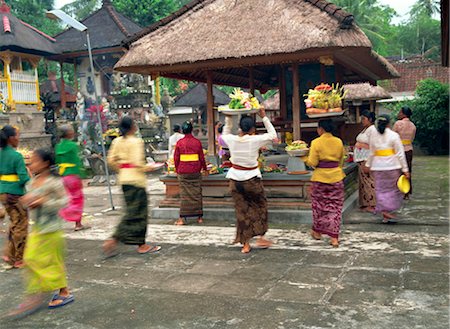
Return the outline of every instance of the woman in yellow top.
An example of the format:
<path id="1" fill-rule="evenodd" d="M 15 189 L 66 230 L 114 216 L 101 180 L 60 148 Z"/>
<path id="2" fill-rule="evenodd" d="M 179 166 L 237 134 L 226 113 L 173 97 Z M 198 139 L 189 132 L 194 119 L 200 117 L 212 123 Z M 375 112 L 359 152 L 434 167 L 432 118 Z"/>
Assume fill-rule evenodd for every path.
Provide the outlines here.
<path id="1" fill-rule="evenodd" d="M 334 128 L 331 119 L 320 120 L 317 131 L 320 137 L 312 141 L 309 156 L 302 158 L 307 165 L 314 168 L 312 179 L 312 189 L 311 196 L 312 202 L 313 224 L 311 234 L 314 239 L 320 240 L 322 234 L 330 235 L 332 247 L 338 247 L 339 243 L 339 236 L 342 210 L 344 199 L 344 184 L 343 180 L 345 176 L 342 168 L 344 160 L 344 149 L 342 140 L 330 134 Z"/>
<path id="2" fill-rule="evenodd" d="M 145 173 L 154 170 L 154 166 L 146 165 L 145 158 L 144 141 L 140 138 L 136 138 L 137 127 L 130 117 L 124 117 L 119 124 L 119 129 L 122 136 L 113 140 L 108 157 L 108 164 L 118 171 L 118 180 L 122 188 L 126 205 L 125 214 L 115 231 L 111 239 L 107 240 L 103 246 L 106 256 L 110 256 L 114 255 L 118 242 L 126 244 L 138 246 L 138 253 L 143 254 L 160 250 L 160 246 L 151 246 L 146 243 L 147 222 L 148 214 L 148 203 L 146 190 L 147 182 Z"/>

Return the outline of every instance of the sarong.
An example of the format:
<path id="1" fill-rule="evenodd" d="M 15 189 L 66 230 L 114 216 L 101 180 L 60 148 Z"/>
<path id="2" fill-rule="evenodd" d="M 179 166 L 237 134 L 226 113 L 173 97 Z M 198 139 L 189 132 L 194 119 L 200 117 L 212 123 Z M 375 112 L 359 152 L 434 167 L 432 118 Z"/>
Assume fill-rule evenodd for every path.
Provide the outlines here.
<path id="1" fill-rule="evenodd" d="M 398 179 L 401 175 L 401 169 L 394 169 L 396 170 L 380 171 L 372 171 L 375 182 L 376 199 L 377 201 L 376 208 L 376 212 L 390 212 L 395 211 L 401 208 L 403 200 L 403 194 L 398 190 L 397 183 Z"/>
<path id="2" fill-rule="evenodd" d="M 130 185 L 123 185 L 122 188 L 126 205 L 125 214 L 116 229 L 113 238 L 125 244 L 136 245 L 140 245 L 145 244 L 147 229 L 148 205 L 147 194 L 145 188 L 138 187 Z"/>
<path id="3" fill-rule="evenodd" d="M 196 217 L 199 218 L 203 216 L 203 207 L 202 188 L 201 184 L 202 182 L 202 178 L 201 173 L 197 173 L 193 174 L 178 174 L 178 178 L 180 190 L 180 218 Z"/>
<path id="4" fill-rule="evenodd" d="M 358 163 L 359 169 L 359 201 L 360 207 L 375 207 L 376 205 L 375 189 L 373 177 L 371 173 L 366 174 L 364 171 L 365 161 L 363 161 Z"/>
<path id="5" fill-rule="evenodd" d="M 249 242 L 249 240 L 255 236 L 262 236 L 268 231 L 268 216 L 267 201 L 262 181 L 259 177 L 255 177 L 245 181 L 240 181 L 230 180 L 229 184 L 231 193 L 235 206 L 235 212 L 237 221 L 236 226 L 236 237 L 234 242 L 243 244 Z"/>
<path id="6" fill-rule="evenodd" d="M 27 285 L 26 290 L 28 294 L 32 294 L 52 291 L 67 287 L 66 271 L 64 263 L 65 253 L 65 242 L 62 231 L 42 234 L 37 232 L 33 232 L 29 235 L 25 251 L 24 258 L 25 263 L 24 272 Z"/>
<path id="7" fill-rule="evenodd" d="M 67 207 L 60 210 L 59 215 L 67 221 L 72 222 L 80 222 L 82 218 L 84 201 L 84 198 L 82 190 L 83 188 L 82 180 L 76 175 L 70 175 L 62 177 L 63 181 L 67 193 L 69 197 L 69 202 Z"/>
<path id="8" fill-rule="evenodd" d="M 412 168 L 413 154 L 413 150 L 409 150 L 411 151 L 405 151 L 405 155 L 407 163 L 411 177 L 409 181 L 410 181 L 411 187 L 409 193 L 405 194 L 408 195 L 412 194 Z"/>
<path id="9" fill-rule="evenodd" d="M 9 194 L 0 194 L 0 200 L 9 216 L 10 222 L 8 233 L 8 237 L 5 248 L 5 255 L 10 259 L 10 263 L 13 264 L 22 260 L 28 233 L 28 214 L 19 201 L 21 196 Z"/>
<path id="10" fill-rule="evenodd" d="M 342 215 L 342 211 L 344 200 L 344 182 L 340 180 L 340 182 L 329 184 L 318 182 L 313 182 L 311 195 L 312 205 L 313 225 L 312 229 L 316 232 L 327 235 L 333 238 L 338 238 L 339 236 Z"/>

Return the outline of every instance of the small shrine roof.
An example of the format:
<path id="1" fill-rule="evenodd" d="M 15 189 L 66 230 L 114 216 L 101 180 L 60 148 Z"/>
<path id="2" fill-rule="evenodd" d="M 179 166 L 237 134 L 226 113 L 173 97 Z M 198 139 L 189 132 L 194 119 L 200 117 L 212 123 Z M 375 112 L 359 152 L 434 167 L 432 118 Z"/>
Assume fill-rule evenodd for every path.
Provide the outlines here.
<path id="1" fill-rule="evenodd" d="M 12 14 L 9 7 L 4 0 L 0 0 L 0 51 L 4 51 L 8 50 L 23 53 L 45 56 L 51 55 L 57 53 L 55 45 L 55 39 L 27 23 L 20 20 Z"/>

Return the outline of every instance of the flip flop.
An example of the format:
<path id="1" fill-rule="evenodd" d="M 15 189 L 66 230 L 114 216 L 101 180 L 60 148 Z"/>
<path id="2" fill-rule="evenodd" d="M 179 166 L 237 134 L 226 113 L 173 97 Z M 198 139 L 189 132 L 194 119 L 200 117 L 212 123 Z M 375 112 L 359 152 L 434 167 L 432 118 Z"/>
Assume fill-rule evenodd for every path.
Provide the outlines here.
<path id="1" fill-rule="evenodd" d="M 57 294 L 53 295 L 51 302 L 58 300 L 59 300 L 63 301 L 59 304 L 53 305 L 48 305 L 48 308 L 51 309 L 59 308 L 64 306 L 72 302 L 74 302 L 74 296 L 71 294 L 65 297 L 58 295 L 60 294 Z"/>
<path id="2" fill-rule="evenodd" d="M 138 251 L 139 255 L 140 254 L 155 253 L 159 251 L 160 249 L 161 251 L 161 246 L 153 246 L 147 250 L 143 252 Z"/>
<path id="3" fill-rule="evenodd" d="M 9 313 L 4 316 L 5 319 L 13 320 L 17 320 L 22 319 L 38 311 L 45 306 L 44 298 L 41 302 L 37 302 L 35 303 L 37 304 L 30 308 L 27 308 L 25 303 L 19 304 L 17 308 L 13 310 Z"/>
<path id="4" fill-rule="evenodd" d="M 75 228 L 74 231 L 76 232 L 84 230 L 90 229 L 93 227 L 86 225 L 81 226 L 83 227 Z"/>

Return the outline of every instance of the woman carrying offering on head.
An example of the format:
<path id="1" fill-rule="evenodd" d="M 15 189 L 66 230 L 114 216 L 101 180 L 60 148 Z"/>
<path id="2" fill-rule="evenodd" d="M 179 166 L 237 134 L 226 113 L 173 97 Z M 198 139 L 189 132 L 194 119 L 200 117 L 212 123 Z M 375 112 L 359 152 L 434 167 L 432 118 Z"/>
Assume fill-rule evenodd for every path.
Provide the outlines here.
<path id="1" fill-rule="evenodd" d="M 268 118 L 266 116 L 264 108 L 260 107 L 259 114 L 268 133 L 260 135 L 255 135 L 256 127 L 255 120 L 249 116 L 243 116 L 239 122 L 240 130 L 239 135 L 232 135 L 232 116 L 227 116 L 225 126 L 223 130 L 222 138 L 224 142 L 228 147 L 230 151 L 232 167 L 228 172 L 226 177 L 230 180 L 230 188 L 235 207 L 236 216 L 237 222 L 236 226 L 237 230 L 236 234 L 235 243 L 241 243 L 243 246 L 241 253 L 249 253 L 251 250 L 250 241 L 254 236 L 259 236 L 256 245 L 262 248 L 267 248 L 271 246 L 272 242 L 264 238 L 268 228 L 268 216 L 267 201 L 262 180 L 262 176 L 258 166 L 258 160 L 260 148 L 271 144 L 277 137 L 275 129 Z"/>
<path id="2" fill-rule="evenodd" d="M 73 140 L 75 132 L 71 125 L 65 125 L 60 128 L 61 132 L 61 141 L 55 146 L 56 162 L 59 168 L 59 173 L 63 178 L 65 188 L 70 198 L 68 206 L 60 211 L 60 215 L 67 221 L 75 223 L 75 231 L 91 228 L 81 224 L 82 219 L 84 202 L 83 189 L 83 184 L 80 177 L 81 173 L 81 161 L 79 155 L 79 147 Z"/>
<path id="3" fill-rule="evenodd" d="M 145 173 L 155 169 L 150 165 L 146 165 L 145 156 L 144 141 L 140 138 L 136 138 L 137 127 L 131 117 L 123 117 L 119 124 L 119 129 L 122 136 L 113 140 L 108 156 L 108 164 L 118 172 L 118 181 L 122 188 L 126 205 L 125 214 L 112 237 L 112 238 L 106 241 L 103 246 L 106 256 L 113 256 L 119 242 L 126 244 L 138 246 L 137 252 L 142 254 L 159 251 L 162 247 L 147 245 L 146 241 L 148 210 L 148 202 L 146 189 L 147 183 L 147 179 Z"/>
<path id="4" fill-rule="evenodd" d="M 185 225 L 185 218 L 193 217 L 197 218 L 197 223 L 203 223 L 202 182 L 202 169 L 205 175 L 208 175 L 205 159 L 201 142 L 196 138 L 192 134 L 193 127 L 191 122 L 187 121 L 182 124 L 182 130 L 184 137 L 177 142 L 174 154 L 174 161 L 180 188 L 180 198 L 181 198 L 179 219 L 174 223 L 177 225 Z"/>
<path id="5" fill-rule="evenodd" d="M 397 182 L 402 173 L 402 171 L 409 180 L 410 176 L 403 145 L 399 135 L 390 129 L 390 117 L 387 115 L 381 115 L 375 122 L 376 131 L 370 136 L 370 154 L 365 166 L 370 169 L 375 181 L 376 203 L 375 211 L 382 214 L 383 218 L 383 223 L 387 223 L 391 220 L 397 217 L 391 212 L 394 212 L 402 207 L 403 196 L 397 186 Z"/>
<path id="6" fill-rule="evenodd" d="M 314 168 L 311 180 L 312 182 L 312 188 L 311 192 L 313 223 L 311 235 L 315 240 L 320 240 L 322 234 L 328 235 L 331 239 L 331 245 L 337 248 L 339 245 L 339 237 L 344 199 L 344 184 L 343 180 L 345 176 L 343 171 L 344 155 L 344 148 L 342 140 L 332 135 L 334 127 L 332 120 L 326 119 L 319 121 L 317 130 L 319 137 L 312 141 L 310 149 L 309 156 L 302 158 L 307 165 Z"/>
<path id="7" fill-rule="evenodd" d="M 365 165 L 370 153 L 369 144 L 371 134 L 376 130 L 374 126 L 375 119 L 375 115 L 373 112 L 365 111 L 361 114 L 361 120 L 364 128 L 363 129 L 356 138 L 356 142 L 354 152 L 354 161 L 359 165 L 359 202 L 361 210 L 369 212 L 373 212 L 375 210 L 376 202 L 374 182 L 371 173 L 366 171 L 366 166 Z"/>
<path id="8" fill-rule="evenodd" d="M 25 185 L 30 178 L 22 155 L 15 150 L 19 144 L 19 130 L 9 125 L 5 125 L 0 131 L 0 200 L 9 216 L 10 224 L 6 241 L 5 253 L 2 257 L 7 269 L 23 267 L 23 256 L 28 230 L 28 216 L 27 212 L 19 201 L 20 197 L 25 193 Z"/>

